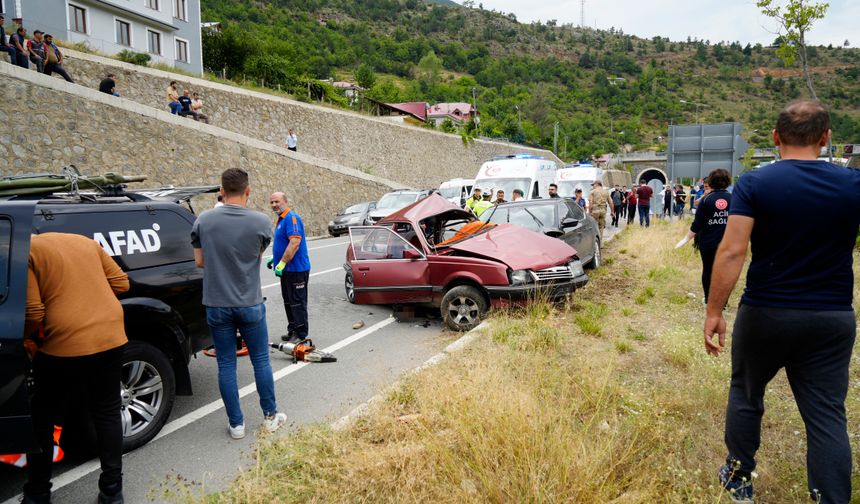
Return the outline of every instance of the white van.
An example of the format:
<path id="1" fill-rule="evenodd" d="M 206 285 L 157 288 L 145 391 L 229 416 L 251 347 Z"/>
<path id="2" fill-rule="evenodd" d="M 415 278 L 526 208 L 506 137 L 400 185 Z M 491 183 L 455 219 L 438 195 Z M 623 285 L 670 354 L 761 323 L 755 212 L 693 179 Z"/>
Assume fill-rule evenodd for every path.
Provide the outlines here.
<path id="1" fill-rule="evenodd" d="M 461 207 L 465 206 L 465 201 L 471 196 L 474 179 L 455 178 L 444 182 L 440 186 L 439 191 L 442 196 L 452 203 Z"/>
<path id="2" fill-rule="evenodd" d="M 526 154 L 515 154 L 517 155 L 498 156 L 482 165 L 474 181 L 474 186 L 484 191 L 492 191 L 494 200 L 496 191 L 503 190 L 505 194 L 505 199 L 511 201 L 514 188 L 523 191 L 524 199 L 528 200 L 548 197 L 548 186 L 555 181 L 556 173 L 558 167 L 556 163 L 541 156 Z"/>
<path id="3" fill-rule="evenodd" d="M 588 200 L 592 187 L 592 183 L 596 180 L 601 180 L 603 183 L 603 169 L 597 167 L 589 164 L 581 164 L 579 165 L 569 165 L 557 171 L 555 182 L 558 187 L 558 192 L 561 197 L 567 197 L 574 198 L 576 188 L 582 189 L 583 197 Z"/>

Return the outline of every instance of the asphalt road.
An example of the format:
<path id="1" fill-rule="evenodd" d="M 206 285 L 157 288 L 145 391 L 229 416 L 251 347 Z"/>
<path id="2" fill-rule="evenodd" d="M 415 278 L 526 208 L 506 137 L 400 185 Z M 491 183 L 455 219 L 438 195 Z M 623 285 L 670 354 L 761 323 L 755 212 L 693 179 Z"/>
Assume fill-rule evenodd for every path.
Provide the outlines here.
<path id="1" fill-rule="evenodd" d="M 350 305 L 346 300 L 343 285 L 343 265 L 348 238 L 342 237 L 309 241 L 312 268 L 309 289 L 310 336 L 318 347 L 333 352 L 338 359 L 337 363 L 317 364 L 295 364 L 283 354 L 272 351 L 271 360 L 276 379 L 276 392 L 279 409 L 288 414 L 288 427 L 279 431 L 278 436 L 307 423 L 336 420 L 370 398 L 406 371 L 415 368 L 440 351 L 460 334 L 443 331 L 439 320 L 424 319 L 408 323 L 394 321 L 390 307 Z M 217 387 L 217 366 L 215 360 L 199 354 L 190 364 L 194 396 L 177 398 L 170 418 L 157 439 L 124 456 L 124 495 L 128 503 L 162 501 L 161 492 L 165 486 L 178 480 L 200 485 L 208 492 L 216 491 L 230 482 L 241 469 L 251 467 L 250 453 L 262 420 L 257 394 L 253 389 L 253 370 L 247 358 L 240 358 L 238 377 L 247 432 L 246 439 L 234 440 L 228 436 L 226 416 Z M 69 457 L 54 466 L 54 504 L 93 502 L 97 493 L 98 461 Z M 266 304 L 270 340 L 275 341 L 286 332 L 287 322 L 277 278 L 263 266 L 260 271 Z M 9 504 L 16 502 L 26 478 L 24 470 L 0 465 L 0 503 Z M 624 226 L 620 228 L 606 227 L 604 239 L 608 240 Z M 360 330 L 351 328 L 360 320 L 366 324 Z"/>
<path id="2" fill-rule="evenodd" d="M 456 333 L 444 332 L 438 320 L 404 323 L 394 321 L 389 307 L 350 305 L 345 298 L 342 269 L 348 237 L 309 241 L 312 268 L 309 289 L 310 336 L 320 349 L 332 348 L 338 362 L 322 364 L 295 364 L 285 355 L 272 351 L 271 360 L 276 379 L 277 407 L 288 414 L 288 428 L 280 430 L 279 435 L 307 423 L 336 420 L 367 400 L 406 371 L 417 367 L 457 337 Z M 199 354 L 190 364 L 194 396 L 177 398 L 171 415 L 159 438 L 124 456 L 124 495 L 128 503 L 158 501 L 162 484 L 178 478 L 202 484 L 210 492 L 223 487 L 242 469 L 251 466 L 250 452 L 262 420 L 256 392 L 248 389 L 241 402 L 246 421 L 247 437 L 238 441 L 230 438 L 227 431 L 227 419 L 217 387 L 217 366 L 215 360 Z M 54 466 L 54 502 L 58 504 L 94 502 L 97 492 L 98 462 L 68 458 Z M 270 339 L 275 342 L 285 332 L 287 323 L 280 289 L 272 272 L 263 267 L 260 272 L 263 282 Z M 0 465 L 0 502 L 16 502 L 26 478 L 24 470 Z M 253 384 L 253 369 L 245 356 L 239 363 L 239 389 Z M 354 331 L 353 325 L 360 320 L 366 322 L 363 328 Z"/>

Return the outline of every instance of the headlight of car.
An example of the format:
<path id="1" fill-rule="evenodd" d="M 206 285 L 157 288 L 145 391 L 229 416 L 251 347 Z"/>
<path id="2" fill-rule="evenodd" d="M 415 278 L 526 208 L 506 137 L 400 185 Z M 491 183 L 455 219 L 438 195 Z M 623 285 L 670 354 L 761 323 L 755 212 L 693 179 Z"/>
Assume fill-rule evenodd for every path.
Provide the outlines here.
<path id="1" fill-rule="evenodd" d="M 534 277 L 533 273 L 529 270 L 516 270 L 511 273 L 511 285 L 515 286 L 520 285 L 524 285 L 529 284 L 534 282 Z"/>
<path id="2" fill-rule="evenodd" d="M 330 221 L 328 224 L 329 227 L 334 227 L 334 221 Z"/>
<path id="3" fill-rule="evenodd" d="M 580 276 L 584 274 L 584 270 L 582 264 L 580 260 L 574 260 L 569 263 L 569 267 L 573 276 L 576 277 Z"/>

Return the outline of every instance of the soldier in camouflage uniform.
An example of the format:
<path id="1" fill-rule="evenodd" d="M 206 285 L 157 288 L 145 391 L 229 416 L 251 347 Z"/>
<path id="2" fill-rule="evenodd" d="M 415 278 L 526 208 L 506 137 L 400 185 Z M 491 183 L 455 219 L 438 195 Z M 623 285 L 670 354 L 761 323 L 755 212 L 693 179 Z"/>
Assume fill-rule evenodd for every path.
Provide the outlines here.
<path id="1" fill-rule="evenodd" d="M 603 241 L 603 233 L 606 223 L 607 210 L 609 211 L 610 217 L 614 217 L 615 209 L 610 194 L 604 189 L 601 180 L 595 180 L 592 185 L 592 191 L 589 200 L 588 210 L 598 223 L 601 244 Z"/>

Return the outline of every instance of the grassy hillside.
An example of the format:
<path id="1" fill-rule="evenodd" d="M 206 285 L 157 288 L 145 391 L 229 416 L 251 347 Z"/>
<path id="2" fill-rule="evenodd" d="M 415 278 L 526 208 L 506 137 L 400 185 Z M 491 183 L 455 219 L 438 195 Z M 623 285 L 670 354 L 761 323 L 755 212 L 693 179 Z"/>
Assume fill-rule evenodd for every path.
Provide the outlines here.
<path id="1" fill-rule="evenodd" d="M 571 159 L 618 150 L 623 145 L 635 148 L 660 148 L 669 122 L 694 122 L 697 107 L 679 101 L 699 102 L 699 121 L 741 121 L 754 145 L 769 146 L 768 132 L 782 104 L 806 92 L 797 69 L 783 67 L 772 48 L 737 43 L 695 40 L 671 41 L 665 38 L 642 39 L 618 30 L 601 31 L 550 22 L 522 24 L 512 15 L 476 8 L 456 7 L 406 0 L 202 0 L 204 21 L 221 21 L 225 31 L 204 36 L 204 61 L 208 68 L 233 78 L 248 78 L 293 92 L 297 98 L 320 97 L 347 107 L 333 89 L 314 80 L 332 77 L 358 79 L 370 89 L 367 96 L 386 101 L 471 101 L 474 87 L 482 117 L 479 134 L 552 147 L 553 124 L 560 123 L 559 151 L 567 136 L 567 158 Z M 834 110 L 835 142 L 860 142 L 860 50 L 837 47 L 812 47 L 812 64 L 817 94 Z M 763 69 L 764 78 L 754 82 L 753 71 Z M 749 16 L 760 15 L 751 5 Z"/>

